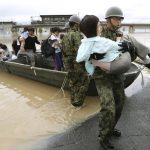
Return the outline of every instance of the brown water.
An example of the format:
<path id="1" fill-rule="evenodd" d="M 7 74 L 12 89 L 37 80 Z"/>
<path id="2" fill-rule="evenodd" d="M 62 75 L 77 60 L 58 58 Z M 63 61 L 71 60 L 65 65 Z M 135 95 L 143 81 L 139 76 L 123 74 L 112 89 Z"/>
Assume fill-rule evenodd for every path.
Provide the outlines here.
<path id="1" fill-rule="evenodd" d="M 0 134 L 0 149 L 7 150 L 11 149 L 14 145 L 26 142 L 32 140 L 36 140 L 44 136 L 56 134 L 66 130 L 75 125 L 83 121 L 89 117 L 95 114 L 99 111 L 99 106 L 98 97 L 87 97 L 85 101 L 86 101 L 86 106 L 80 110 L 76 109 L 70 105 L 70 100 L 69 102 L 70 97 L 69 93 L 65 90 L 65 98 L 63 93 L 57 88 L 52 87 L 36 82 L 23 78 L 10 74 L 2 73 L 1 71 L 0 76 Z"/>
<path id="2" fill-rule="evenodd" d="M 0 72 L 0 150 L 12 150 L 15 145 L 20 145 L 24 143 L 27 143 L 31 141 L 35 141 L 44 137 L 49 136 L 63 132 L 73 126 L 77 125 L 98 112 L 100 108 L 99 104 L 99 100 L 97 96 L 93 97 L 86 97 L 85 101 L 86 105 L 82 109 L 78 110 L 71 106 L 70 101 L 70 97 L 69 92 L 65 91 L 65 96 L 61 90 L 38 82 L 37 82 L 23 78 L 10 74 Z M 136 82 L 126 90 L 126 95 L 130 96 L 136 93 L 137 91 L 142 89 L 141 82 L 141 77 L 140 75 Z M 141 34 L 143 35 L 136 34 L 135 36 L 144 43 L 147 44 L 150 36 Z M 0 37 L 1 41 L 6 43 L 10 49 L 11 47 L 12 36 L 6 37 Z M 39 37 L 40 40 L 45 37 Z M 146 75 L 149 76 L 149 74 Z"/>

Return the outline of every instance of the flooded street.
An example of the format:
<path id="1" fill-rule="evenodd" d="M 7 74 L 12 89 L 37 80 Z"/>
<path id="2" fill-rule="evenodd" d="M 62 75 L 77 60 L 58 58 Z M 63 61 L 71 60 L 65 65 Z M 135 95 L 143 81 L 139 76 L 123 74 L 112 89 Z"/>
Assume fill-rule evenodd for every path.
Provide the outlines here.
<path id="1" fill-rule="evenodd" d="M 70 95 L 68 91 L 65 91 L 65 94 L 57 88 L 50 86 L 34 81 L 3 72 L 0 72 L 0 134 L 0 150 L 15 150 L 16 145 L 24 145 L 24 143 L 29 143 L 32 141 L 37 141 L 44 138 L 63 132 L 74 126 L 79 124 L 88 118 L 92 116 L 98 112 L 100 108 L 98 96 L 91 96 L 86 97 L 85 101 L 85 105 L 82 109 L 78 110 L 71 106 L 70 101 Z M 142 74 L 137 79 L 130 87 L 126 89 L 126 95 L 129 97 L 142 89 Z M 148 46 L 150 46 L 150 34 L 139 34 L 133 35 L 139 40 Z M 11 44 L 12 38 L 4 36 L 6 37 L 1 37 L 2 42 L 5 42 L 11 50 Z M 145 68 L 143 71 L 143 75 L 149 78 L 149 70 Z M 148 81 L 146 79 L 144 87 Z M 40 41 L 41 39 L 44 37 L 40 37 Z M 18 150 L 22 150 L 22 148 Z"/>
<path id="2" fill-rule="evenodd" d="M 89 117 L 94 114 L 98 112 L 99 108 L 98 97 L 86 97 L 86 105 L 82 110 L 77 110 L 70 105 L 69 97 L 69 93 L 65 90 L 65 98 L 62 92 L 58 93 L 59 89 L 26 79 L 9 74 L 4 73 L 0 73 L 0 93 L 1 97 L 0 102 L 0 145 L 0 149 L 7 150 L 11 149 L 14 145 L 26 142 L 33 140 L 37 140 L 43 137 L 50 136 L 64 131 L 68 129 L 74 125 L 76 125 Z"/>

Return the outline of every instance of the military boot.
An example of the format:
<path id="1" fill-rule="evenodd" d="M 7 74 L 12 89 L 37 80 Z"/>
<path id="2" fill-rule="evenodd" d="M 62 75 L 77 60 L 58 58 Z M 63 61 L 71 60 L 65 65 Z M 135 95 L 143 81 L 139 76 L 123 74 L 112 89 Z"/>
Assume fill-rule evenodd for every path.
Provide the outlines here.
<path id="1" fill-rule="evenodd" d="M 121 135 L 121 131 L 115 128 L 112 132 L 112 135 L 116 137 L 120 137 Z"/>
<path id="2" fill-rule="evenodd" d="M 103 149 L 103 150 L 107 150 L 114 149 L 114 146 L 108 141 L 110 140 L 105 140 L 107 141 L 100 141 L 100 144 Z"/>

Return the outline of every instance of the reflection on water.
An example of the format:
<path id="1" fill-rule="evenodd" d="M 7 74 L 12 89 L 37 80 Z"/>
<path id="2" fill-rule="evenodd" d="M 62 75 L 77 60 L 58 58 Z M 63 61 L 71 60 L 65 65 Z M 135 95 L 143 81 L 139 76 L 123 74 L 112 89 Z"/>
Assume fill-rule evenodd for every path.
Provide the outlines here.
<path id="1" fill-rule="evenodd" d="M 15 144 L 25 142 L 31 140 L 36 140 L 44 136 L 49 136 L 66 130 L 74 125 L 76 125 L 82 121 L 93 115 L 99 111 L 99 106 L 98 97 L 86 97 L 86 105 L 83 109 L 78 110 L 71 106 L 69 101 L 70 97 L 69 92 L 65 91 L 65 98 L 62 92 L 59 92 L 59 89 L 52 87 L 36 82 L 19 77 L 1 72 L 0 75 L 0 96 L 1 94 L 0 107 L 0 148 L 4 150 L 10 149 L 14 143 Z"/>

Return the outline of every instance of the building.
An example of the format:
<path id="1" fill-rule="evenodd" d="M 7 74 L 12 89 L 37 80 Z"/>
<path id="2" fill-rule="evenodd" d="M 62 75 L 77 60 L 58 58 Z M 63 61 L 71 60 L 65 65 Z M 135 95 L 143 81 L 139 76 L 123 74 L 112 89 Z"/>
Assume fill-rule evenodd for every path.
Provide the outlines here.
<path id="1" fill-rule="evenodd" d="M 64 26 L 67 21 L 68 23 L 68 21 L 70 17 L 71 16 L 73 15 L 40 15 L 42 21 L 41 21 L 43 25 L 45 24 L 46 25 L 47 24 L 53 26 L 65 27 Z"/>
<path id="2" fill-rule="evenodd" d="M 31 24 L 29 25 L 28 26 L 30 26 L 34 27 L 37 34 L 50 34 L 50 28 L 56 26 L 63 28 L 68 21 L 71 15 L 73 14 L 69 14 L 67 15 L 48 15 L 32 16 L 31 19 Z M 123 32 L 128 33 L 150 33 L 150 24 L 148 23 L 123 23 L 121 29 Z M 21 32 L 23 30 L 24 26 L 26 26 L 28 25 L 13 25 L 12 27 L 12 31 Z M 106 23 L 105 20 L 104 22 L 103 20 L 102 23 L 105 27 Z"/>
<path id="3" fill-rule="evenodd" d="M 44 33 L 48 32 L 49 33 L 50 32 L 50 28 L 53 27 L 57 26 L 58 27 L 63 28 L 65 25 L 67 21 L 68 23 L 68 21 L 71 15 L 72 17 L 72 14 L 71 14 L 69 15 L 40 15 L 41 19 L 42 28 L 41 28 L 43 32 L 46 32 Z M 40 31 L 40 28 L 39 29 Z"/>
<path id="4" fill-rule="evenodd" d="M 71 14 L 69 15 L 40 15 L 40 18 L 36 16 L 32 16 L 31 19 L 31 24 L 29 25 L 15 25 L 11 28 L 13 28 L 12 30 L 17 32 L 21 32 L 23 30 L 24 26 L 30 26 L 34 27 L 37 34 L 42 34 L 40 33 L 46 34 L 50 34 L 50 29 L 51 27 L 55 27 L 55 26 L 59 27 L 63 29 L 65 25 L 68 21 L 71 15 L 72 17 L 72 14 Z"/>
<path id="5" fill-rule="evenodd" d="M 129 33 L 150 33 L 150 23 L 123 23 L 122 26 L 121 30 L 124 32 Z"/>
<path id="6" fill-rule="evenodd" d="M 0 34 L 6 35 L 11 33 L 12 31 L 12 27 L 17 24 L 15 23 L 17 22 L 9 21 L 3 21 L 1 22 L 0 23 Z"/>

